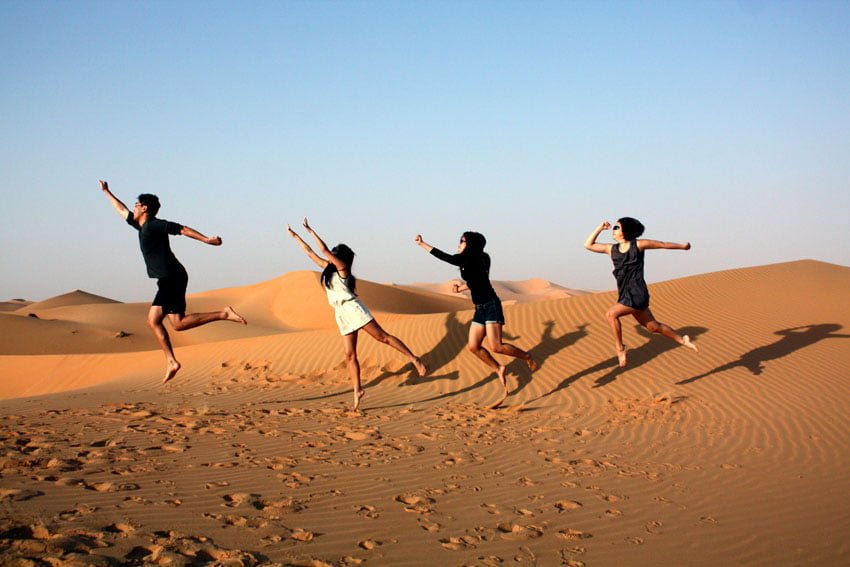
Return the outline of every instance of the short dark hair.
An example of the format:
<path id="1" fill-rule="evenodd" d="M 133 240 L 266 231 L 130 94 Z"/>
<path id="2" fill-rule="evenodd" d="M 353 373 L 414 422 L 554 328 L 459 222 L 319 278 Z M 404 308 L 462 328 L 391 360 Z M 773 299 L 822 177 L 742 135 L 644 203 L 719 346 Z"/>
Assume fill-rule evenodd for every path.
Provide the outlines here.
<path id="1" fill-rule="evenodd" d="M 160 202 L 157 196 L 152 194 L 140 194 L 137 199 L 140 204 L 147 207 L 149 216 L 155 216 L 160 208 Z"/>
<path id="2" fill-rule="evenodd" d="M 620 226 L 624 238 L 629 241 L 639 238 L 644 232 L 645 228 L 643 224 L 636 219 L 629 217 L 623 217 L 617 221 Z"/>

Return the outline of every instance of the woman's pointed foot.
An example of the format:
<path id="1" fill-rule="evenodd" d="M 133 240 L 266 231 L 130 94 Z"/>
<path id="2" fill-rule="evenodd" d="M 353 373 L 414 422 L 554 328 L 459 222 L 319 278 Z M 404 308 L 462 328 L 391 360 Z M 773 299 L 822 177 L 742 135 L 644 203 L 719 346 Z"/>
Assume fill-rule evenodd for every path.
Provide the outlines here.
<path id="1" fill-rule="evenodd" d="M 617 351 L 618 363 L 620 368 L 624 368 L 627 363 L 627 347 L 623 346 L 622 349 L 618 349 Z"/>
<path id="2" fill-rule="evenodd" d="M 355 411 L 359 411 L 361 401 L 365 393 L 365 390 L 359 389 L 354 392 L 354 404 L 352 409 Z"/>
<path id="3" fill-rule="evenodd" d="M 696 344 L 692 342 L 689 336 L 688 335 L 684 335 L 683 337 L 683 341 L 682 345 L 692 350 L 698 354 L 699 350 Z"/>

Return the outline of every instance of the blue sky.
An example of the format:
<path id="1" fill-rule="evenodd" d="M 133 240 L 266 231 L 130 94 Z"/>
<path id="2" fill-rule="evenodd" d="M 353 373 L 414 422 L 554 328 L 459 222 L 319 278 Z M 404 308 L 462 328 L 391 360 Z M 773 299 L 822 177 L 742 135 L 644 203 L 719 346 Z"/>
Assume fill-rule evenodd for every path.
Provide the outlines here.
<path id="1" fill-rule="evenodd" d="M 646 237 L 694 244 L 690 252 L 656 251 L 647 258 L 647 277 L 651 282 L 717 270 L 809 258 L 849 265 L 850 155 L 850 2 L 41 2 L 8 0 L 0 4 L 0 182 L 6 214 L 0 229 L 0 298 L 43 299 L 78 288 L 123 301 L 150 301 L 156 286 L 146 276 L 134 231 L 123 225 L 97 188 L 101 177 L 131 206 L 140 192 L 156 192 L 164 204 L 159 216 L 223 238 L 221 249 L 178 237 L 171 245 L 190 273 L 190 293 L 260 282 L 287 272 L 312 267 L 283 230 L 306 216 L 329 243 L 347 242 L 358 254 L 354 273 L 367 280 L 402 283 L 443 281 L 457 276 L 456 270 L 429 257 L 412 242 L 417 233 L 436 246 L 452 251 L 462 230 L 476 230 L 487 235 L 494 279 L 512 280 L 542 277 L 573 288 L 613 289 L 610 260 L 582 249 L 584 238 L 601 221 L 634 215 L 647 225 Z"/>

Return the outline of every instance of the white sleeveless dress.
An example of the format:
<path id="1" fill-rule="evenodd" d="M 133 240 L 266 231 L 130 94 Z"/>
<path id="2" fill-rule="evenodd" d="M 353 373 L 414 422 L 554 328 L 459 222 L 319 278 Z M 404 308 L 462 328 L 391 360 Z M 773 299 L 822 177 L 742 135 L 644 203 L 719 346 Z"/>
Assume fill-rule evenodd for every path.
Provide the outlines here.
<path id="1" fill-rule="evenodd" d="M 369 311 L 349 288 L 346 281 L 337 272 L 331 276 L 330 287 L 325 288 L 329 304 L 334 309 L 335 319 L 341 334 L 346 335 L 358 330 L 374 319 Z"/>

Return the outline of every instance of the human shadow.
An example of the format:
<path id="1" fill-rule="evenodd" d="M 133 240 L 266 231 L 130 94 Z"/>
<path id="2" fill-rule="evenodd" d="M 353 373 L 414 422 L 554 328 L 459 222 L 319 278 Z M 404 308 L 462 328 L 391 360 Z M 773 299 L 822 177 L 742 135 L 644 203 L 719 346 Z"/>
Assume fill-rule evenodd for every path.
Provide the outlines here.
<path id="1" fill-rule="evenodd" d="M 628 351 L 628 365 L 624 368 L 620 368 L 618 364 L 618 358 L 614 356 L 584 370 L 566 378 L 557 386 L 549 392 L 532 401 L 536 401 L 554 394 L 568 387 L 582 378 L 606 370 L 610 371 L 595 381 L 594 388 L 604 386 L 616 380 L 619 375 L 639 367 L 664 353 L 680 346 L 679 344 L 659 334 L 652 334 L 646 331 L 641 326 L 637 326 L 638 333 L 649 339 L 647 343 Z M 693 338 L 709 331 L 703 327 L 685 327 L 677 330 L 678 334 L 687 335 Z"/>
<path id="2" fill-rule="evenodd" d="M 559 337 L 554 337 L 553 332 L 556 322 L 551 320 L 544 322 L 544 330 L 539 343 L 528 351 L 542 369 L 546 360 L 560 351 L 574 344 L 584 337 L 588 335 L 587 328 L 590 324 L 586 323 L 577 326 L 577 330 L 564 333 Z M 513 395 L 518 393 L 531 383 L 533 377 L 525 361 L 517 358 L 507 366 L 507 372 L 517 375 L 517 387 L 508 394 Z"/>
<path id="3" fill-rule="evenodd" d="M 460 323 L 455 312 L 446 313 L 446 331 L 443 337 L 431 350 L 420 357 L 428 370 L 428 374 L 424 377 L 420 377 L 414 370 L 407 379 L 397 385 L 400 387 L 410 386 L 441 379 L 455 380 L 458 376 L 458 372 L 452 372 L 441 375 L 436 373 L 463 352 L 466 345 L 467 339 L 467 327 Z M 400 370 L 394 372 L 386 371 L 369 382 L 367 386 L 372 387 L 380 384 L 387 380 L 409 371 L 413 365 L 407 365 Z"/>
<path id="4" fill-rule="evenodd" d="M 741 355 L 739 359 L 727 363 L 705 373 L 677 382 L 679 385 L 692 383 L 705 377 L 739 367 L 744 367 L 757 377 L 763 372 L 765 362 L 782 358 L 796 351 L 810 346 L 822 340 L 834 338 L 850 338 L 850 335 L 835 333 L 843 328 L 840 324 L 816 324 L 796 327 L 776 331 L 774 334 L 781 337 L 778 341 L 759 347 Z"/>

